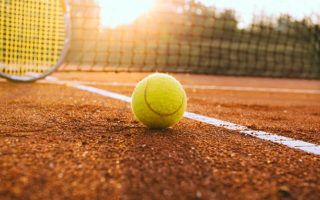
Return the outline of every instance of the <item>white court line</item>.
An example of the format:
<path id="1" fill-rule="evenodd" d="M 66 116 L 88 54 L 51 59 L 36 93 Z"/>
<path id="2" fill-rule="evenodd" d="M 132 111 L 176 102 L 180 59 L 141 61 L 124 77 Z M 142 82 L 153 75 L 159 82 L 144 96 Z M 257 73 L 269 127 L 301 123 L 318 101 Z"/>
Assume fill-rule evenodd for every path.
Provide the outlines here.
<path id="1" fill-rule="evenodd" d="M 222 90 L 244 91 L 266 92 L 271 92 L 290 93 L 299 93 L 316 94 L 320 94 L 320 90 L 316 90 L 300 89 L 295 89 L 277 88 L 260 88 L 246 87 L 228 86 L 214 86 L 202 85 L 204 86 L 198 85 L 184 85 L 185 88 L 205 89 Z"/>
<path id="2" fill-rule="evenodd" d="M 280 144 L 285 145 L 292 148 L 302 150 L 306 152 L 315 154 L 320 156 L 320 145 L 310 143 L 299 140 L 295 140 L 291 138 L 280 136 L 270 133 L 262 131 L 258 131 L 249 129 L 247 127 L 224 121 L 189 112 L 185 112 L 184 117 L 191 119 L 209 124 L 220 127 L 230 130 L 238 131 L 245 134 L 265 140 Z M 51 77 L 46 79 L 59 84 L 64 84 L 68 83 L 72 87 L 82 90 L 102 95 L 111 98 L 123 101 L 130 103 L 131 102 L 131 98 L 124 95 L 88 86 L 74 84 L 70 84 L 70 82 L 60 81 Z"/>
<path id="3" fill-rule="evenodd" d="M 184 88 L 193 89 L 199 89 L 220 90 L 241 91 L 266 92 L 270 92 L 287 93 L 291 93 L 312 94 L 320 94 L 320 88 L 319 90 L 301 89 L 296 89 L 276 88 L 262 88 L 246 87 L 228 86 L 224 86 L 204 85 L 183 85 Z M 90 85 L 111 86 L 131 86 L 135 87 L 136 83 L 128 83 L 108 82 L 99 82 L 79 81 L 65 81 L 71 84 L 77 84 Z M 46 81 L 38 81 L 41 82 L 48 82 Z"/>

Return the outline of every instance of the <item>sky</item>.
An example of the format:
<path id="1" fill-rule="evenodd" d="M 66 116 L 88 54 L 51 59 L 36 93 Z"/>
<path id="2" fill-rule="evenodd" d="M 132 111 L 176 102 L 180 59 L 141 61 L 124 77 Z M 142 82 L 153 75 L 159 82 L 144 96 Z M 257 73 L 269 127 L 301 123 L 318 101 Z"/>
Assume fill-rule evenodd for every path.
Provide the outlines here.
<path id="1" fill-rule="evenodd" d="M 289 14 L 297 19 L 301 19 L 305 16 L 309 16 L 315 13 L 320 14 L 320 0 L 196 0 L 208 6 L 214 6 L 218 8 L 218 10 L 227 8 L 235 10 L 240 22 L 240 26 L 245 27 L 251 23 L 254 15 L 261 15 L 262 12 L 266 16 L 278 16 L 281 14 Z M 102 24 L 103 26 L 114 27 L 124 24 L 130 24 L 138 17 L 145 12 L 147 12 L 153 5 L 153 0 L 100 0 Z M 312 19 L 318 23 L 320 19 L 314 19 Z"/>
<path id="2" fill-rule="evenodd" d="M 236 10 L 237 15 L 240 17 L 240 21 L 244 27 L 250 24 L 254 15 L 261 15 L 262 12 L 266 16 L 273 16 L 277 17 L 281 14 L 289 14 L 295 18 L 299 20 L 304 18 L 305 16 L 309 16 L 316 13 L 320 15 L 320 0 L 197 0 L 208 6 L 214 5 L 218 8 L 228 8 Z M 319 19 L 312 19 L 315 21 L 319 21 Z"/>
<path id="3" fill-rule="evenodd" d="M 135 19 L 145 12 L 146 12 L 151 8 L 153 4 L 153 0 L 100 0 L 101 12 L 101 21 L 103 26 L 108 26 L 113 28 L 119 25 L 124 24 L 128 24 L 132 23 Z"/>

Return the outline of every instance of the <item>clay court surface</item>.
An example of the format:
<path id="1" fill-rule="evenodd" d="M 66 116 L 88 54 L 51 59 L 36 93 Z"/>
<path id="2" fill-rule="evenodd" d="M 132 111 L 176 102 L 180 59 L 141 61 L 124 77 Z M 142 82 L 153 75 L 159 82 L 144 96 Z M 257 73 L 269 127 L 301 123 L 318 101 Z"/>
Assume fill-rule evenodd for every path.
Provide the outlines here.
<path id="1" fill-rule="evenodd" d="M 130 96 L 137 82 L 148 75 L 148 73 L 65 73 L 59 72 L 51 75 L 59 80 L 52 79 L 25 84 L 12 83 L 0 78 L 0 199 L 185 199 L 320 199 L 320 155 L 293 148 L 247 135 L 240 132 L 185 118 L 172 128 L 165 130 L 150 130 L 137 122 L 128 103 L 72 87 L 78 84 Z M 241 125 L 253 130 L 259 130 L 320 146 L 320 80 L 257 78 L 183 74 L 173 74 L 185 87 L 188 98 L 188 112 Z"/>

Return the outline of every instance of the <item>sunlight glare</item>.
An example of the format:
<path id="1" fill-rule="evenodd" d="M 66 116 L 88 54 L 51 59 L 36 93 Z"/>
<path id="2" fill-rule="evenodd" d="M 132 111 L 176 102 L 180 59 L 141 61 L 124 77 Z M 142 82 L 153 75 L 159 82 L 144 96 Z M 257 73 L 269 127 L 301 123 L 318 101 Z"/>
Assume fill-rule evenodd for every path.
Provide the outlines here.
<path id="1" fill-rule="evenodd" d="M 146 12 L 151 8 L 153 4 L 153 0 L 100 0 L 101 12 L 101 22 L 103 26 L 114 28 L 120 25 L 126 24 L 130 24 L 131 23 L 142 14 Z"/>

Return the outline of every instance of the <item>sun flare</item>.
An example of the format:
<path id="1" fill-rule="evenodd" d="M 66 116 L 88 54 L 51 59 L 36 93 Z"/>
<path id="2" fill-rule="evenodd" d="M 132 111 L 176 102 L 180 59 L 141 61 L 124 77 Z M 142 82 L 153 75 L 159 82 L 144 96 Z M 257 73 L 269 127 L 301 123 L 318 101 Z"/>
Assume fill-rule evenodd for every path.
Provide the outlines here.
<path id="1" fill-rule="evenodd" d="M 151 8 L 153 4 L 153 0 L 100 0 L 101 12 L 101 22 L 103 26 L 105 26 L 113 28 L 123 24 L 129 24 L 131 23 L 138 17 L 142 14 L 146 12 Z"/>

